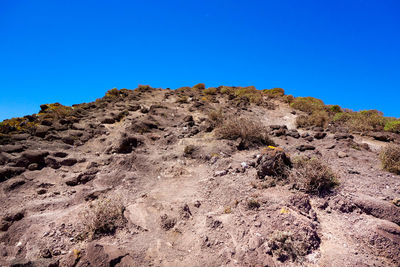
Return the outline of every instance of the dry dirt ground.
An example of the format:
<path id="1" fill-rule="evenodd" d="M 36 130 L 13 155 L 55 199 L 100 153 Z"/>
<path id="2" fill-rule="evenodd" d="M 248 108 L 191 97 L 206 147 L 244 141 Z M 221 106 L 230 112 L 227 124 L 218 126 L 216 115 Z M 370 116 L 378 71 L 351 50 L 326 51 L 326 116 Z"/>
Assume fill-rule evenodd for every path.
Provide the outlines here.
<path id="1" fill-rule="evenodd" d="M 46 128 L 45 134 L 17 135 L 7 144 L 0 146 L 2 168 L 0 174 L 0 266 L 400 266 L 400 208 L 393 204 L 392 200 L 400 197 L 400 177 L 382 170 L 378 157 L 379 149 L 392 143 L 373 140 L 369 137 L 336 133 L 322 129 L 327 135 L 321 139 L 307 140 L 294 134 L 296 114 L 286 103 L 271 100 L 275 108 L 254 105 L 234 106 L 222 95 L 212 102 L 204 103 L 191 98 L 178 104 L 179 96 L 172 90 L 153 89 L 138 91 L 127 96 L 85 106 L 80 117 L 63 128 L 59 128 L 56 123 Z M 223 113 L 252 119 L 263 125 L 284 125 L 289 129 L 280 134 L 271 130 L 272 139 L 292 158 L 298 155 L 307 155 L 324 160 L 339 176 L 340 185 L 331 193 L 320 196 L 308 195 L 292 188 L 290 184 L 266 186 L 264 181 L 257 178 L 256 161 L 266 148 L 262 146 L 238 151 L 236 141 L 218 139 L 208 124 L 208 112 L 220 109 Z M 93 205 L 104 199 L 120 203 L 124 207 L 122 220 L 114 232 L 93 237 L 84 234 L 89 223 L 85 213 Z M 281 255 L 271 242 L 278 235 L 285 236 L 285 246 Z M 320 129 L 297 129 L 300 136 L 314 136 Z M 122 119 L 114 119 L 123 110 L 129 111 Z M 300 151 L 300 145 L 309 145 L 310 150 Z M 187 147 L 194 148 L 185 154 Z"/>

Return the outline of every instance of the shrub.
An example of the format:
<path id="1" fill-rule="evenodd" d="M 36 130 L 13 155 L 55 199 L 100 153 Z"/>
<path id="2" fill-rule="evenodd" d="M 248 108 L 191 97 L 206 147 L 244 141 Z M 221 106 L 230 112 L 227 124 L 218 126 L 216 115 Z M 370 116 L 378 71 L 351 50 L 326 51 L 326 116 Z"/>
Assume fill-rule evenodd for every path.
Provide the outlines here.
<path id="1" fill-rule="evenodd" d="M 264 126 L 259 123 L 246 118 L 238 118 L 232 117 L 225 120 L 220 126 L 217 130 L 217 134 L 220 138 L 224 139 L 233 140 L 240 140 L 238 147 L 240 149 L 245 149 L 262 145 L 275 145 L 268 135 L 268 129 Z"/>
<path id="2" fill-rule="evenodd" d="M 204 83 L 200 83 L 195 85 L 194 84 L 193 89 L 200 90 L 204 90 L 205 88 L 205 84 Z"/>
<path id="3" fill-rule="evenodd" d="M 222 124 L 225 118 L 223 114 L 221 109 L 217 109 L 219 110 L 214 110 L 208 113 L 208 117 L 209 119 L 212 123 L 214 127 L 218 126 Z"/>
<path id="4" fill-rule="evenodd" d="M 203 92 L 204 94 L 209 95 L 213 95 L 217 94 L 218 91 L 217 88 L 213 87 L 209 87 L 211 88 L 204 89 Z"/>
<path id="5" fill-rule="evenodd" d="M 119 96 L 119 90 L 116 88 L 112 88 L 114 89 L 109 89 L 111 90 L 107 91 L 105 96 L 109 98 L 114 98 Z"/>
<path id="6" fill-rule="evenodd" d="M 223 94 L 234 94 L 234 89 L 233 87 L 225 86 L 221 86 L 220 88 L 220 92 Z"/>
<path id="7" fill-rule="evenodd" d="M 263 90 L 264 93 L 269 96 L 273 98 L 279 97 L 283 97 L 285 94 L 285 93 L 284 89 L 280 88 L 275 88 L 271 89 L 267 89 Z"/>
<path id="8" fill-rule="evenodd" d="M 398 145 L 389 145 L 382 149 L 382 150 L 380 154 L 380 158 L 383 169 L 384 169 L 395 174 L 400 174 L 400 146 Z"/>
<path id="9" fill-rule="evenodd" d="M 289 104 L 293 103 L 295 99 L 293 95 L 285 95 L 282 97 L 282 101 L 283 101 Z"/>
<path id="10" fill-rule="evenodd" d="M 385 124 L 384 129 L 386 131 L 397 133 L 400 133 L 400 120 L 391 120 L 389 121 Z"/>
<path id="11" fill-rule="evenodd" d="M 322 100 L 311 97 L 296 97 L 291 105 L 293 108 L 310 114 L 316 111 L 324 110 L 325 106 Z"/>
<path id="12" fill-rule="evenodd" d="M 390 118 L 385 118 L 381 112 L 374 110 L 366 110 L 358 112 L 349 111 L 336 113 L 333 118 L 333 122 L 337 125 L 344 127 L 352 131 L 366 132 L 369 131 L 382 131 Z"/>
<path id="13" fill-rule="evenodd" d="M 262 95 L 262 91 L 257 90 L 254 86 L 250 86 L 246 87 L 239 87 L 235 88 L 234 94 L 236 98 L 246 98 L 252 103 L 259 104 L 261 103 L 263 99 Z"/>
<path id="14" fill-rule="evenodd" d="M 307 193 L 320 195 L 324 193 L 328 192 L 333 188 L 339 184 L 337 176 L 325 163 L 320 160 L 316 158 L 299 157 L 294 160 L 294 164 L 295 168 L 292 172 L 292 181 L 294 182 L 295 188 L 307 192 Z"/>
<path id="15" fill-rule="evenodd" d="M 312 126 L 325 127 L 328 123 L 330 120 L 328 113 L 326 111 L 320 110 L 322 111 L 316 111 L 314 112 L 310 115 L 301 115 L 296 118 L 296 123 L 297 127 L 301 128 L 312 127 Z"/>
<path id="16" fill-rule="evenodd" d="M 247 202 L 247 208 L 250 210 L 255 210 L 259 208 L 260 208 L 261 205 L 260 204 L 257 200 L 251 199 L 248 201 Z"/>
<path id="17" fill-rule="evenodd" d="M 38 123 L 36 120 L 36 117 L 31 116 L 27 116 L 33 118 L 31 119 L 26 117 L 20 118 L 14 118 L 6 120 L 2 122 L 0 122 L 0 134 L 6 134 L 13 133 L 26 132 L 31 133 L 36 127 Z"/>
<path id="18" fill-rule="evenodd" d="M 184 156 L 187 157 L 191 156 L 197 149 L 197 147 L 193 145 L 187 145 L 186 147 L 185 145 L 184 152 Z"/>
<path id="19" fill-rule="evenodd" d="M 279 261 L 283 262 L 289 259 L 295 261 L 298 257 L 307 255 L 308 251 L 308 244 L 302 240 L 295 239 L 292 233 L 288 232 L 279 231 L 275 231 L 269 239 L 267 243 L 269 248 L 269 252 L 273 255 L 277 257 Z"/>
<path id="20" fill-rule="evenodd" d="M 107 198 L 103 198 L 95 201 L 90 204 L 88 208 L 84 211 L 83 215 L 84 219 L 84 224 L 89 238 L 91 239 L 96 238 L 103 235 L 113 234 L 117 228 L 122 226 L 125 222 L 125 219 L 123 215 L 124 207 L 119 199 L 115 199 Z"/>
<path id="21" fill-rule="evenodd" d="M 329 111 L 329 112 L 334 113 L 334 114 L 342 112 L 342 110 L 340 106 L 338 105 L 329 105 L 327 106 Z"/>
<path id="22" fill-rule="evenodd" d="M 188 103 L 188 98 L 189 100 L 188 96 L 184 95 L 181 95 L 180 97 L 179 95 L 176 101 L 178 103 L 183 103 L 181 104 Z"/>

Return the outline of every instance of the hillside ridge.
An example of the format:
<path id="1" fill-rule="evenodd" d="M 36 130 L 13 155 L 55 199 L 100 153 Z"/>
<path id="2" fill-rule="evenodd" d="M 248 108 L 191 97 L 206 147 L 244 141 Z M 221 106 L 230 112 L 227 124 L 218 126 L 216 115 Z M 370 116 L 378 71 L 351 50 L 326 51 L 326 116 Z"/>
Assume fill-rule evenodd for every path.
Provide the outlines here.
<path id="1" fill-rule="evenodd" d="M 93 102 L 67 106 L 58 103 L 41 105 L 37 114 L 0 122 L 0 266 L 300 266 L 398 266 L 400 262 L 400 150 L 400 120 L 389 118 L 374 110 L 355 112 L 333 105 L 326 105 L 319 99 L 286 95 L 282 88 L 258 90 L 254 87 L 231 87 L 225 86 L 206 88 L 204 84 L 174 90 L 153 88 L 142 85 L 134 90 L 112 88 L 101 98 Z"/>

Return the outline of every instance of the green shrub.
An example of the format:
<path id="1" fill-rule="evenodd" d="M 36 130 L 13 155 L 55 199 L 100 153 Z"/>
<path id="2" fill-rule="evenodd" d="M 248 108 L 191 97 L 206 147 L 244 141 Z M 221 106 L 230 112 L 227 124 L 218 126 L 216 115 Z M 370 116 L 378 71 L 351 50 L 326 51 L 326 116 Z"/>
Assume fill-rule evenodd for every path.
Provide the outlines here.
<path id="1" fill-rule="evenodd" d="M 114 89 L 109 89 L 111 90 L 107 91 L 105 97 L 110 98 L 114 98 L 119 96 L 119 90 L 116 88 L 112 88 Z"/>
<path id="2" fill-rule="evenodd" d="M 324 162 L 316 158 L 299 157 L 294 159 L 294 165 L 295 167 L 292 172 L 291 178 L 296 188 L 303 191 L 307 193 L 320 195 L 321 194 L 328 192 L 333 188 L 339 184 L 337 176 Z"/>
<path id="3" fill-rule="evenodd" d="M 336 114 L 342 112 L 342 110 L 340 106 L 338 105 L 329 105 L 327 106 L 329 111 L 330 112 Z"/>
<path id="4" fill-rule="evenodd" d="M 385 124 L 384 129 L 386 131 L 397 133 L 400 133 L 400 120 L 391 120 L 389 121 Z"/>
<path id="5" fill-rule="evenodd" d="M 283 101 L 289 104 L 293 103 L 295 99 L 293 95 L 285 95 L 282 97 L 282 101 Z"/>
<path id="6" fill-rule="evenodd" d="M 246 149 L 263 145 L 275 145 L 268 135 L 268 129 L 259 123 L 260 122 L 253 121 L 247 118 L 238 118 L 232 117 L 223 121 L 223 123 L 217 129 L 217 134 L 220 138 L 224 139 L 233 140 L 240 140 L 240 144 L 238 146 L 239 149 Z"/>
<path id="7" fill-rule="evenodd" d="M 234 94 L 234 89 L 233 87 L 225 86 L 221 86 L 220 88 L 220 92 L 223 94 Z"/>
<path id="8" fill-rule="evenodd" d="M 262 92 L 259 90 L 258 90 L 253 86 L 250 86 L 246 87 L 236 87 L 234 93 L 235 97 L 240 99 L 241 98 L 246 98 L 250 101 L 249 102 L 257 104 L 261 104 L 263 100 Z"/>
<path id="9" fill-rule="evenodd" d="M 273 98 L 279 97 L 283 97 L 285 94 L 285 93 L 284 89 L 280 88 L 275 88 L 271 89 L 267 89 L 263 90 L 264 94 L 265 94 Z"/>
<path id="10" fill-rule="evenodd" d="M 381 112 L 374 110 L 367 110 L 365 111 L 355 112 L 349 111 L 336 113 L 333 118 L 333 122 L 337 125 L 344 127 L 352 131 L 364 132 L 371 131 L 382 131 L 386 124 L 389 119 L 383 116 Z"/>
<path id="11" fill-rule="evenodd" d="M 380 158 L 383 169 L 396 174 L 400 174 L 400 146 L 398 145 L 392 145 L 392 144 L 387 146 L 383 149 L 382 150 L 380 154 Z"/>
<path id="12" fill-rule="evenodd" d="M 325 106 L 322 100 L 311 97 L 296 97 L 291 105 L 292 108 L 305 112 L 310 114 L 316 111 L 324 110 Z"/>

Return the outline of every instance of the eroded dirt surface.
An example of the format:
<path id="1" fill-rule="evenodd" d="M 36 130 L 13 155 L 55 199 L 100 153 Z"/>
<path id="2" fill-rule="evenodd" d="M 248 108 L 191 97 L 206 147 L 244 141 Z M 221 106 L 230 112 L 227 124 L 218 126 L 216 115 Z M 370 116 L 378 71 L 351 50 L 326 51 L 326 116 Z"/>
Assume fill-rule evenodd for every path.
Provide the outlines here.
<path id="1" fill-rule="evenodd" d="M 307 134 L 314 137 L 321 129 L 296 130 L 295 120 L 297 115 L 286 103 L 271 99 L 274 108 L 252 105 L 234 105 L 225 96 L 217 96 L 213 102 L 200 101 L 193 96 L 179 104 L 179 94 L 171 90 L 149 89 L 132 91 L 125 97 L 95 102 L 82 108 L 81 116 L 68 123 L 66 127 L 55 124 L 42 135 L 17 135 L 7 144 L 0 146 L 3 163 L 0 181 L 1 218 L 0 247 L 0 265 L 9 266 L 400 266 L 400 208 L 393 204 L 392 200 L 400 197 L 400 177 L 381 170 L 378 154 L 380 149 L 390 143 L 373 140 L 369 137 L 344 134 L 340 137 L 336 133 L 322 129 L 327 135 L 321 139 L 306 140 Z M 255 162 L 266 147 L 238 150 L 236 141 L 218 139 L 208 124 L 208 112 L 221 109 L 223 114 L 251 118 L 266 126 L 274 125 L 287 126 L 287 130 L 276 133 L 281 128 L 271 127 L 271 137 L 289 156 L 308 155 L 322 159 L 339 174 L 340 185 L 333 193 L 322 196 L 310 196 L 291 188 L 290 184 L 263 187 L 263 181 L 257 178 Z M 118 198 L 124 205 L 125 224 L 117 229 L 115 233 L 94 239 L 80 237 L 85 225 L 83 211 L 94 201 L 103 197 Z M 281 259 L 271 248 L 270 239 L 277 233 L 290 233 L 293 243 L 307 253 L 294 259 Z M 189 156 L 184 152 L 187 145 L 195 148 Z M 258 202 L 260 207 L 248 208 L 251 200 Z M 124 111 L 128 111 L 122 119 L 114 117 Z M 309 150 L 299 149 L 300 145 L 307 145 Z"/>

